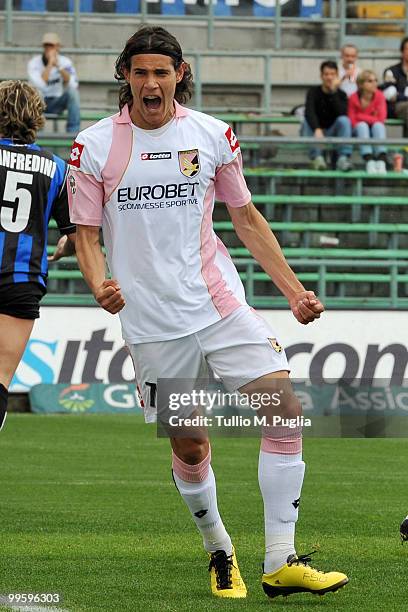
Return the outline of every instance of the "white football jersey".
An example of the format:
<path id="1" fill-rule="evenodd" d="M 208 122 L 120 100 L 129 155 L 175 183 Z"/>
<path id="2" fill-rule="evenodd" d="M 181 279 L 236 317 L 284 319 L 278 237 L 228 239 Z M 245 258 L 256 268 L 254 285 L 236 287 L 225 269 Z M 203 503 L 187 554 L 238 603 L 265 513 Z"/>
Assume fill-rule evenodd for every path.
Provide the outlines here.
<path id="1" fill-rule="evenodd" d="M 244 206 L 250 202 L 251 196 L 242 173 L 242 163 L 238 141 L 228 125 L 208 115 L 184 108 L 176 103 L 175 117 L 163 127 L 153 130 L 143 130 L 132 124 L 127 106 L 120 113 L 102 120 L 79 134 L 73 146 L 70 159 L 69 192 L 71 219 L 76 224 L 102 226 L 108 263 L 112 276 L 119 282 L 126 304 L 120 313 L 124 340 L 129 344 L 166 340 L 185 336 L 202 329 L 227 316 L 242 304 L 246 304 L 243 286 L 226 248 L 213 232 L 212 217 L 215 197 L 233 207 Z"/>

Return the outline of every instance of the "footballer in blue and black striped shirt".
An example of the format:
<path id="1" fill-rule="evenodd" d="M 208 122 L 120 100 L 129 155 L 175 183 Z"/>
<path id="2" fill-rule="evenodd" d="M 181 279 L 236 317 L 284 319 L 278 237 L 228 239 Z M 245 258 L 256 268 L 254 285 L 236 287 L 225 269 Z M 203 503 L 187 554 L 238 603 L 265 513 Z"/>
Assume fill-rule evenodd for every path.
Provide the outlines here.
<path id="1" fill-rule="evenodd" d="M 44 103 L 37 91 L 28 84 L 17 81 L 5 81 L 0 84 L 0 430 L 5 420 L 9 384 L 21 358 L 30 335 L 34 321 L 39 315 L 39 303 L 46 290 L 48 268 L 47 253 L 47 240 L 48 224 L 51 217 L 55 219 L 63 237 L 59 242 L 53 260 L 73 253 L 75 249 L 75 225 L 71 224 L 69 217 L 66 180 L 67 166 L 63 160 L 35 144 L 36 133 L 44 124 Z"/>

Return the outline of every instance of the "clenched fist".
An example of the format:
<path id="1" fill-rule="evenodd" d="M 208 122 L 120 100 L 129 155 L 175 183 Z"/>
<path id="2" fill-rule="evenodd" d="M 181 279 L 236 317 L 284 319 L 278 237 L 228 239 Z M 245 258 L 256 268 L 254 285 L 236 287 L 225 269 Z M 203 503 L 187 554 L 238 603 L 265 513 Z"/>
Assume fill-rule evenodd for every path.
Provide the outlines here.
<path id="1" fill-rule="evenodd" d="M 301 323 L 305 325 L 319 318 L 322 312 L 324 312 L 324 306 L 316 296 L 313 291 L 302 291 L 295 294 L 289 301 L 292 312 L 297 320 Z"/>
<path id="2" fill-rule="evenodd" d="M 112 314 L 118 313 L 125 305 L 125 301 L 122 295 L 118 282 L 113 279 L 106 279 L 95 293 L 95 298 L 100 306 Z"/>

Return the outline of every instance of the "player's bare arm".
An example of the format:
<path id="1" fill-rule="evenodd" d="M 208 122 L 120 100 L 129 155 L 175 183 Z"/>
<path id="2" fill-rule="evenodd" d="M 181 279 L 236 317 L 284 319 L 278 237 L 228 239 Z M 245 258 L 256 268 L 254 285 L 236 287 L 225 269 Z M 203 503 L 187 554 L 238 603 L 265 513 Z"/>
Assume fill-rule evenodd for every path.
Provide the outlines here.
<path id="1" fill-rule="evenodd" d="M 288 300 L 290 307 L 296 319 L 303 324 L 307 324 L 320 317 L 325 308 L 312 291 L 307 291 L 297 277 L 287 262 L 280 246 L 267 221 L 250 201 L 245 207 L 228 207 L 229 212 L 237 235 L 253 256 Z"/>
<path id="2" fill-rule="evenodd" d="M 96 300 L 100 306 L 112 314 L 118 313 L 125 306 L 125 301 L 121 293 L 119 283 L 113 279 L 106 279 L 106 270 L 105 259 L 101 247 L 99 239 L 99 227 L 81 225 L 77 225 L 76 251 L 79 265 L 82 273 Z"/>
<path id="3" fill-rule="evenodd" d="M 55 262 L 62 258 L 71 256 L 75 254 L 75 249 L 76 235 L 77 234 L 73 233 L 68 235 L 64 235 L 59 239 L 55 250 L 53 254 L 47 258 L 49 262 Z"/>

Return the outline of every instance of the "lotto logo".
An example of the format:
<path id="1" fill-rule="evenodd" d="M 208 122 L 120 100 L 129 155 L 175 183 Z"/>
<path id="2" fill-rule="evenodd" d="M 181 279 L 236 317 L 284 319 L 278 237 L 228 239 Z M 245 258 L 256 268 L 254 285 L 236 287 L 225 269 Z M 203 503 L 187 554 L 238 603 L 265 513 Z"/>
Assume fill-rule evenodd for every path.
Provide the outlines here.
<path id="1" fill-rule="evenodd" d="M 231 149 L 232 154 L 233 153 L 240 147 L 239 142 L 233 131 L 231 127 L 229 127 L 225 133 L 225 135 L 227 139 Z"/>
<path id="2" fill-rule="evenodd" d="M 172 155 L 171 156 L 171 152 L 154 152 L 150 153 L 141 153 L 141 160 L 164 160 L 171 159 Z"/>
<path id="3" fill-rule="evenodd" d="M 84 146 L 85 145 L 75 142 L 74 142 L 72 147 L 71 154 L 69 160 L 69 164 L 78 168 L 80 167 L 80 159 Z"/>

